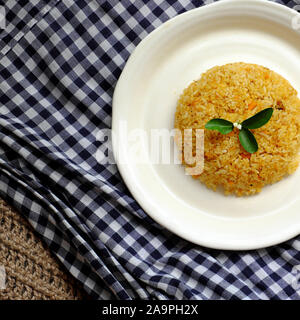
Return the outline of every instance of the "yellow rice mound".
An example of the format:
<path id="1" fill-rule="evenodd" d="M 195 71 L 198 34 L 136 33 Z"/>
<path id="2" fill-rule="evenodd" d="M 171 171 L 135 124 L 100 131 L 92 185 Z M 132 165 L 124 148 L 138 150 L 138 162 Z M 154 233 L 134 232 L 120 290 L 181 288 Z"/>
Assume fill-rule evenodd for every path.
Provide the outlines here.
<path id="1" fill-rule="evenodd" d="M 221 187 L 225 194 L 235 194 L 239 196 L 250 195 L 260 192 L 265 185 L 274 183 L 279 181 L 287 175 L 294 173 L 299 164 L 300 134 L 300 101 L 297 96 L 297 92 L 288 81 L 278 74 L 262 66 L 244 63 L 232 63 L 226 65 L 214 67 L 203 74 L 200 80 L 192 82 L 184 91 L 178 102 L 175 117 L 175 128 L 181 130 L 182 134 L 184 129 L 204 129 L 206 123 L 213 118 L 221 118 L 234 122 L 241 122 L 266 108 L 273 107 L 274 111 L 271 120 L 265 125 L 259 129 L 251 130 L 255 136 L 259 147 L 258 152 L 251 154 L 246 152 L 240 144 L 238 135 L 239 130 L 235 128 L 230 134 L 223 135 L 217 131 L 205 130 L 204 156 L 205 160 L 203 173 L 193 177 L 199 180 L 209 188 L 216 190 Z M 184 151 L 183 145 L 178 148 Z M 188 166 L 184 161 L 183 165 Z"/>

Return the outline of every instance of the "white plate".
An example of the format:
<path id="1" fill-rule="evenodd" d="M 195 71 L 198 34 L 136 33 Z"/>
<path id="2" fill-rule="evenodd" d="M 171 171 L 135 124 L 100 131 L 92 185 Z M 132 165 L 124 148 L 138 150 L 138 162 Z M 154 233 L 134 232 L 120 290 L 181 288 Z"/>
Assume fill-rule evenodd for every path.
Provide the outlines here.
<path id="1" fill-rule="evenodd" d="M 214 192 L 185 174 L 182 166 L 174 164 L 168 165 L 153 165 L 149 158 L 146 136 L 140 140 L 138 154 L 145 164 L 135 164 L 132 147 L 137 141 L 129 141 L 119 123 L 125 120 L 129 135 L 135 129 L 142 129 L 149 133 L 152 128 L 163 128 L 172 129 L 177 100 L 182 91 L 192 81 L 200 78 L 201 74 L 212 66 L 241 61 L 263 65 L 281 74 L 300 92 L 300 41 L 299 32 L 294 30 L 291 25 L 300 22 L 299 16 L 296 12 L 281 5 L 261 0 L 225 0 L 189 11 L 166 22 L 143 40 L 131 56 L 118 82 L 113 99 L 113 147 L 120 172 L 132 194 L 146 212 L 158 223 L 182 237 L 197 244 L 213 248 L 239 250 L 265 247 L 285 241 L 300 233 L 300 170 L 291 176 L 274 185 L 265 187 L 261 193 L 255 196 L 239 198 Z"/>

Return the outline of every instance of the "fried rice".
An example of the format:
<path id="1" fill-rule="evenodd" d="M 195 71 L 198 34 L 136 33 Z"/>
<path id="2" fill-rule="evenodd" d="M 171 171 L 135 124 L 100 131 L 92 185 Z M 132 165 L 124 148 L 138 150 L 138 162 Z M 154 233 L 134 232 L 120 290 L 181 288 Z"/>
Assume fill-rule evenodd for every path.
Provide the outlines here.
<path id="1" fill-rule="evenodd" d="M 251 195 L 260 192 L 264 186 L 278 182 L 286 176 L 295 172 L 299 164 L 300 134 L 300 101 L 295 90 L 288 81 L 278 74 L 262 66 L 244 63 L 232 63 L 226 65 L 213 67 L 202 75 L 200 79 L 191 83 L 184 91 L 178 101 L 175 117 L 175 128 L 184 133 L 184 129 L 203 129 L 208 121 L 215 118 L 221 118 L 234 122 L 241 122 L 266 108 L 272 107 L 274 111 L 270 121 L 259 129 L 251 130 L 255 136 L 259 147 L 258 151 L 252 154 L 246 152 L 240 144 L 238 135 L 239 131 L 236 127 L 230 134 L 224 135 L 217 131 L 205 130 L 204 147 L 204 170 L 201 175 L 192 176 L 214 190 L 221 189 L 226 194 L 235 194 L 239 196 Z M 180 144 L 180 150 L 184 154 L 184 147 Z M 183 159 L 183 163 L 186 167 L 190 166 Z"/>

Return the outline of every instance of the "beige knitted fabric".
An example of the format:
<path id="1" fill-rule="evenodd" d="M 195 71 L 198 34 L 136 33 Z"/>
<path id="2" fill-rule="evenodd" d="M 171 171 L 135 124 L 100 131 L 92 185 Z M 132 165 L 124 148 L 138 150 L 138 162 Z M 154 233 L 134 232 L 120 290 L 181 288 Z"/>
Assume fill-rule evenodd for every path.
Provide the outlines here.
<path id="1" fill-rule="evenodd" d="M 0 300 L 17 300 L 21 299 L 28 300 L 34 299 L 61 300 L 71 300 L 84 299 L 88 298 L 80 286 L 75 280 L 51 254 L 34 232 L 28 222 L 2 200 L 0 198 L 0 270 L 3 276 L 5 269 L 6 278 L 5 289 L 1 288 L 0 282 Z"/>

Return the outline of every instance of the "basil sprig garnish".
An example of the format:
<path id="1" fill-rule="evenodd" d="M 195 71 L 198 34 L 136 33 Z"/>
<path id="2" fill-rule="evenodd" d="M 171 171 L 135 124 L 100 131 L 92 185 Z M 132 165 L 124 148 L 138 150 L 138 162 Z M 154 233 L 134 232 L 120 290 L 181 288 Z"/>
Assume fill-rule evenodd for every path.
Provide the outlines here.
<path id="1" fill-rule="evenodd" d="M 227 134 L 231 132 L 235 127 L 240 130 L 239 135 L 239 139 L 241 144 L 246 151 L 250 153 L 255 153 L 258 149 L 258 144 L 253 133 L 248 129 L 257 129 L 263 126 L 271 119 L 273 112 L 273 108 L 268 108 L 259 112 L 255 115 L 245 120 L 241 123 L 233 123 L 227 120 L 218 118 L 210 120 L 206 123 L 205 128 L 209 130 L 216 130 L 223 134 Z"/>

